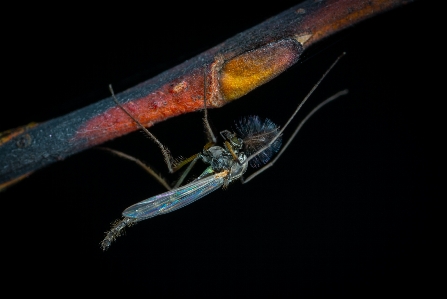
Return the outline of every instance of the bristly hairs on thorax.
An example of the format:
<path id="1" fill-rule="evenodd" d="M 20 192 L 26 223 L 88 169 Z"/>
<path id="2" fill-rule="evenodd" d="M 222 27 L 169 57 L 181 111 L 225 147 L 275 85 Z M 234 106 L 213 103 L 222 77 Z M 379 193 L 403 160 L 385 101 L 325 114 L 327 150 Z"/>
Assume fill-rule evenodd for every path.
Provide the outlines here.
<path id="1" fill-rule="evenodd" d="M 280 127 L 267 118 L 263 121 L 257 116 L 247 116 L 249 117 L 244 117 L 235 123 L 236 130 L 238 131 L 239 135 L 243 140 L 244 146 L 244 152 L 249 156 L 266 146 L 270 142 L 278 135 L 279 129 Z M 279 151 L 282 143 L 282 136 L 280 136 L 265 150 L 250 161 L 249 163 L 252 168 L 257 168 L 267 163 L 275 153 Z"/>

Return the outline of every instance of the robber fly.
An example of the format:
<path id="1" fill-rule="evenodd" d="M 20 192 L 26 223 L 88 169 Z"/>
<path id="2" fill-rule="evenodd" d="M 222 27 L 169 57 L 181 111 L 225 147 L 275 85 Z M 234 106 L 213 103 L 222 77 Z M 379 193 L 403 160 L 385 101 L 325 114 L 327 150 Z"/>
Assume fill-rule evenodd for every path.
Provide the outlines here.
<path id="1" fill-rule="evenodd" d="M 204 99 L 204 124 L 208 132 L 210 141 L 205 146 L 201 152 L 175 165 L 174 161 L 171 157 L 167 148 L 118 102 L 110 85 L 112 97 L 116 104 L 137 123 L 140 128 L 160 147 L 170 172 L 174 172 L 189 163 L 189 165 L 175 185 L 171 190 L 139 202 L 125 209 L 122 213 L 122 218 L 115 221 L 100 245 L 104 251 L 122 234 L 125 227 L 129 227 L 141 221 L 177 210 L 197 200 L 222 187 L 227 188 L 230 183 L 236 180 L 246 183 L 274 164 L 291 142 L 306 121 L 318 110 L 323 106 L 342 95 L 347 94 L 347 89 L 339 92 L 321 103 L 310 112 L 300 123 L 274 160 L 270 161 L 271 157 L 278 152 L 281 146 L 283 132 L 303 105 L 325 77 L 343 55 L 343 53 L 329 68 L 302 101 L 280 131 L 278 126 L 268 119 L 262 120 L 256 116 L 245 117 L 236 124 L 237 134 L 226 130 L 219 132 L 224 141 L 222 146 L 216 145 L 216 139 L 209 125 L 208 121 L 205 95 Z M 194 180 L 187 184 L 180 186 L 191 169 L 199 159 L 209 166 Z M 243 177 L 249 165 L 254 168 L 265 165 L 245 179 Z M 146 169 L 162 183 L 161 179 L 152 170 Z M 122 153 L 111 150 L 122 157 L 132 159 Z M 206 78 L 203 85 L 206 91 Z"/>

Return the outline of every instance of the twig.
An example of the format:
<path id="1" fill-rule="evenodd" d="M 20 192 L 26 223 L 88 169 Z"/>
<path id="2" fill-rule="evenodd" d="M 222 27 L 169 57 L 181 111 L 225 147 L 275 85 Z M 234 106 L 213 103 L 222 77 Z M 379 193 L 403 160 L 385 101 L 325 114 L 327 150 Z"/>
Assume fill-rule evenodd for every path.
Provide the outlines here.
<path id="1" fill-rule="evenodd" d="M 396 0 L 328 0 L 324 1 L 306 1 L 283 12 L 250 29 L 239 34 L 183 63 L 117 95 L 119 101 L 147 127 L 174 116 L 203 109 L 203 73 L 207 75 L 207 107 L 212 108 L 220 107 L 244 95 L 261 85 L 269 81 L 298 61 L 303 51 L 313 44 L 334 33 L 376 14 L 412 1 Z M 68 114 L 37 125 L 33 127 L 27 127 L 21 134 L 4 136 L 0 141 L 0 184 L 9 182 L 17 178 L 76 153 L 133 131 L 138 128 L 109 97 L 96 103 Z"/>

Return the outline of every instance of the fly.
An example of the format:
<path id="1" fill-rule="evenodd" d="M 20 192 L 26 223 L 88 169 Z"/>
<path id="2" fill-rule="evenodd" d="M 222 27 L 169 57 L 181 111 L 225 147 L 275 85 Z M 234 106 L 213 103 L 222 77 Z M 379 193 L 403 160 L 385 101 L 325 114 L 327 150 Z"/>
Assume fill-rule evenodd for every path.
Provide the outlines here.
<path id="1" fill-rule="evenodd" d="M 122 234 L 125 227 L 129 227 L 141 221 L 177 210 L 199 199 L 220 188 L 227 188 L 229 184 L 236 180 L 246 183 L 273 165 L 282 154 L 307 120 L 319 109 L 339 96 L 347 94 L 347 90 L 340 91 L 318 105 L 302 120 L 281 150 L 282 136 L 283 132 L 306 101 L 338 61 L 346 53 L 342 53 L 323 75 L 295 110 L 282 129 L 268 119 L 262 120 L 256 116 L 245 117 L 236 124 L 237 134 L 228 130 L 221 131 L 220 134 L 224 141 L 221 147 L 216 144 L 216 139 L 209 125 L 208 120 L 205 95 L 204 99 L 204 124 L 207 130 L 209 142 L 205 146 L 201 152 L 176 164 L 168 149 L 118 102 L 111 87 L 112 98 L 122 110 L 132 118 L 160 148 L 170 172 L 174 172 L 188 164 L 188 166 L 172 189 L 156 174 L 149 167 L 140 164 L 141 162 L 120 152 L 108 149 L 120 156 L 137 162 L 149 172 L 166 187 L 170 190 L 137 203 L 125 209 L 122 213 L 122 218 L 115 221 L 101 243 L 101 247 L 104 251 Z M 187 184 L 180 186 L 191 169 L 199 159 L 209 166 L 195 179 Z M 247 178 L 243 177 L 249 165 L 254 168 L 261 167 Z M 206 90 L 206 76 L 204 76 L 204 90 Z M 279 151 L 274 160 L 270 158 Z"/>

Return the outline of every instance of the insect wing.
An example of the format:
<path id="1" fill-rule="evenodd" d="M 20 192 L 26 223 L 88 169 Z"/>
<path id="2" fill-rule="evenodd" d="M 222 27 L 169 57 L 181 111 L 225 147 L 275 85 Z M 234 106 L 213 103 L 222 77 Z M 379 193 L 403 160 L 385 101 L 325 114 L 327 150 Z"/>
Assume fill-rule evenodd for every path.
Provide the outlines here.
<path id="1" fill-rule="evenodd" d="M 222 172 L 192 182 L 183 186 L 152 197 L 131 206 L 124 210 L 122 214 L 124 217 L 136 219 L 139 221 L 147 219 L 162 214 L 168 213 L 183 207 L 203 197 L 217 189 L 223 185 L 225 176 Z"/>

